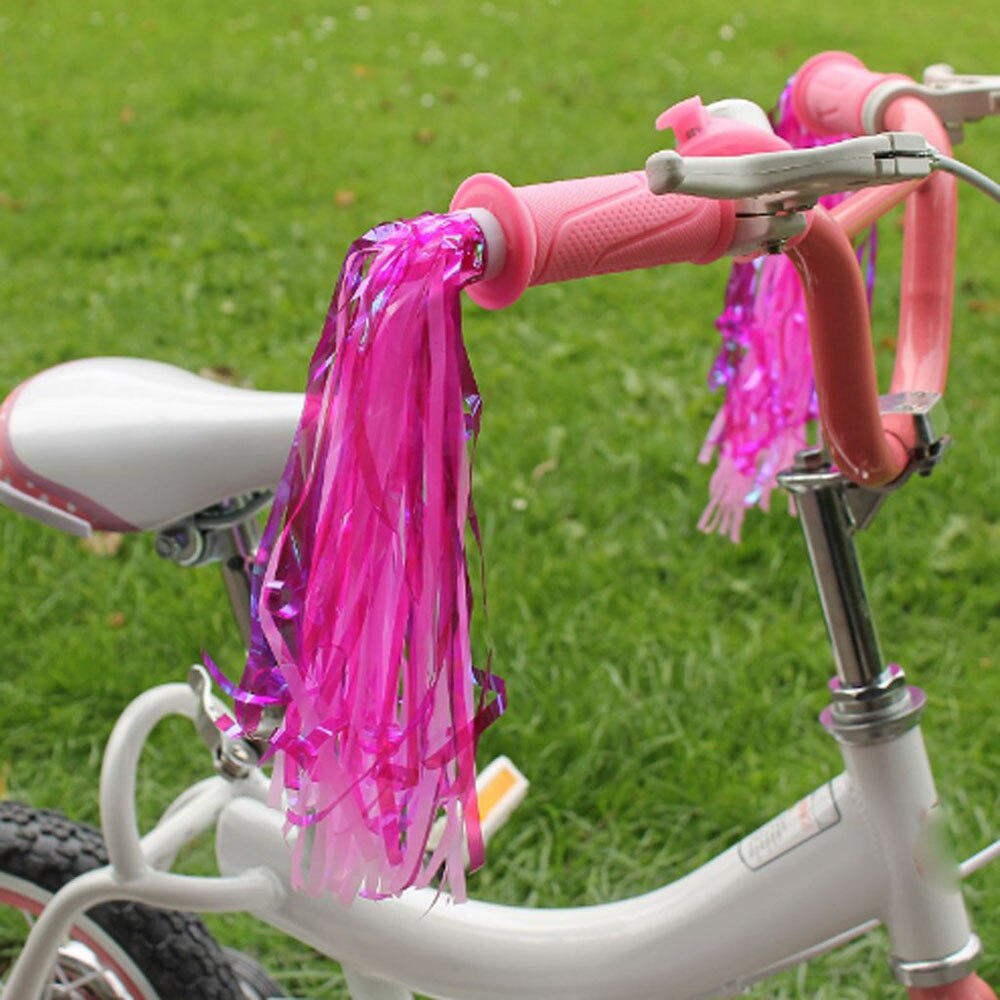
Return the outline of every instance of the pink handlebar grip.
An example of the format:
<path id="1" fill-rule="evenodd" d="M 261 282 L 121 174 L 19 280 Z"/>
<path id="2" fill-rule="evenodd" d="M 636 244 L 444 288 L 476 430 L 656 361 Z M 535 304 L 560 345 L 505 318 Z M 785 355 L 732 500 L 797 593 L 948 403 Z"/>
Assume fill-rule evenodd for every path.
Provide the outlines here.
<path id="1" fill-rule="evenodd" d="M 863 115 L 865 101 L 875 88 L 888 80 L 909 80 L 903 75 L 871 72 L 857 57 L 845 52 L 831 51 L 814 56 L 805 63 L 795 76 L 792 95 L 793 108 L 797 116 L 809 129 L 818 134 L 832 135 L 846 132 L 855 135 L 865 134 Z"/>
<path id="2" fill-rule="evenodd" d="M 479 208 L 490 211 L 503 229 L 506 255 L 500 274 L 467 287 L 470 297 L 483 307 L 497 309 L 513 303 L 529 285 L 533 285 L 679 262 L 707 263 L 723 255 L 732 241 L 735 219 L 731 203 L 680 195 L 654 196 L 648 189 L 643 171 L 557 182 L 515 188 L 495 174 L 477 174 L 464 181 L 452 199 L 451 210 Z"/>

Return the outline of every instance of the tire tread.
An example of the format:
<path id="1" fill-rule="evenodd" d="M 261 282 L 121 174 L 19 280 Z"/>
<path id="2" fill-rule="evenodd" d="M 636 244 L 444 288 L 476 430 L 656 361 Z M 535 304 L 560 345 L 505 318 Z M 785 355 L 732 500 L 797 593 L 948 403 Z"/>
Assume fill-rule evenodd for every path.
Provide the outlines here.
<path id="1" fill-rule="evenodd" d="M 157 909 L 140 903 L 123 901 L 101 904 L 88 911 L 88 916 L 115 940 L 143 972 L 161 1000 L 240 1000 L 242 994 L 225 954 L 196 915 L 178 911 Z M 54 894 L 74 877 L 109 863 L 102 835 L 98 829 L 71 821 L 57 812 L 33 808 L 19 802 L 1 801 L 0 806 L 0 869 Z"/>

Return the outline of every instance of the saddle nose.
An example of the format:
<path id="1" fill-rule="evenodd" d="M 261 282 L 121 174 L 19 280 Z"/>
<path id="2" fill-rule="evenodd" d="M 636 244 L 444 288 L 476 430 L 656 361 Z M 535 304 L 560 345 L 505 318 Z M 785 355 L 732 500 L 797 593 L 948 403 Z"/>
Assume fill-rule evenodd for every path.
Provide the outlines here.
<path id="1" fill-rule="evenodd" d="M 284 469 L 303 404 L 302 394 L 258 391 L 224 385 L 161 362 L 129 358 L 87 358 L 45 370 L 15 388 L 0 409 L 0 502 L 75 534 L 87 534 L 90 530 L 139 531 L 163 527 L 229 497 L 276 485 Z"/>

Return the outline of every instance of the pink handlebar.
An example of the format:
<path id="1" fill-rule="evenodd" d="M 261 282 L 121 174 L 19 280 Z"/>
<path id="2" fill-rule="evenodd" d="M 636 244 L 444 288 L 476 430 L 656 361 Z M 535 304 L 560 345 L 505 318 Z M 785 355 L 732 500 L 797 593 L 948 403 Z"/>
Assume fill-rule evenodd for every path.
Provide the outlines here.
<path id="1" fill-rule="evenodd" d="M 480 174 L 470 177 L 459 188 L 452 201 L 451 210 L 480 208 L 492 212 L 503 232 L 506 255 L 500 274 L 469 286 L 468 293 L 479 305 L 496 310 L 514 302 L 528 286 L 677 262 L 707 263 L 723 255 L 731 243 L 735 222 L 733 204 L 679 195 L 656 196 L 649 192 L 644 172 L 637 172 L 548 183 L 515 188 L 497 175 Z"/>
<path id="2" fill-rule="evenodd" d="M 796 74 L 792 97 L 793 106 L 796 116 L 813 132 L 823 135 L 846 133 L 857 135 L 866 133 L 863 115 L 866 100 L 877 87 L 890 80 L 909 80 L 903 75 L 871 72 L 857 57 L 845 52 L 832 51 L 822 53 L 808 60 Z"/>
<path id="3" fill-rule="evenodd" d="M 943 392 L 947 377 L 952 314 L 956 215 L 955 178 L 938 172 L 914 189 L 910 184 L 862 191 L 835 208 L 831 216 L 817 208 L 807 234 L 788 254 L 801 274 L 806 295 L 820 413 L 825 439 L 839 468 L 856 483 L 875 487 L 889 484 L 906 470 L 911 449 L 915 446 L 913 420 L 879 414 L 874 360 L 864 290 L 849 238 L 890 208 L 907 193 L 899 331 L 891 392 Z M 864 104 L 875 88 L 887 81 L 907 78 L 871 73 L 854 57 L 838 51 L 814 56 L 796 75 L 793 95 L 796 111 L 813 130 L 861 132 Z M 881 116 L 887 129 L 922 133 L 939 151 L 951 153 L 947 132 L 932 110 L 916 96 L 901 94 L 889 99 Z"/>
<path id="4" fill-rule="evenodd" d="M 907 469 L 909 440 L 902 439 L 895 428 L 884 427 L 878 407 L 878 388 L 864 283 L 850 241 L 829 213 L 819 206 L 813 211 L 807 234 L 789 250 L 788 256 L 799 271 L 806 296 L 816 389 L 825 442 L 840 472 L 861 486 L 880 487 L 898 478 Z"/>
<path id="5" fill-rule="evenodd" d="M 831 213 L 815 209 L 806 234 L 787 249 L 804 282 L 823 435 L 839 468 L 858 484 L 877 487 L 889 484 L 906 471 L 916 444 L 913 419 L 896 414 L 881 416 L 865 289 L 849 239 L 908 193 L 900 326 L 892 392 L 942 392 L 946 380 L 951 322 L 956 208 L 954 179 L 937 173 L 916 189 L 911 185 L 860 192 Z M 467 289 L 471 298 L 483 307 L 497 309 L 512 303 L 531 285 L 677 262 L 707 263 L 725 254 L 732 245 L 736 219 L 734 203 L 690 196 L 650 194 L 644 172 L 635 172 L 515 188 L 495 174 L 477 174 L 462 183 L 452 201 L 452 210 L 482 210 L 488 257 L 496 249 L 495 272 Z M 945 154 L 950 150 L 947 133 L 933 112 L 919 98 L 893 85 L 906 77 L 869 72 L 858 59 L 844 52 L 827 52 L 810 59 L 796 75 L 792 98 L 797 116 L 815 133 L 863 133 L 866 104 L 879 87 L 880 118 L 888 129 L 919 132 Z M 719 125 L 703 113 L 702 130 Z M 754 136 L 750 145 L 761 149 L 761 137 Z"/>

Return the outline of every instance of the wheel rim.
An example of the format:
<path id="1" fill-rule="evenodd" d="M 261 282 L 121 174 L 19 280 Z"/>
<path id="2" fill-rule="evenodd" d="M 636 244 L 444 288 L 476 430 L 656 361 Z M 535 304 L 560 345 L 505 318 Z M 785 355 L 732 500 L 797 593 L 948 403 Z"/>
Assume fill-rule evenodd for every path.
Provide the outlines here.
<path id="1" fill-rule="evenodd" d="M 70 939 L 61 946 L 49 982 L 46 1000 L 157 1000 L 157 995 L 140 969 L 117 942 L 92 920 L 83 915 L 72 928 Z M 5 873 L 0 873 L 0 988 L 20 952 L 29 931 L 51 897 L 49 893 L 35 885 Z"/>

